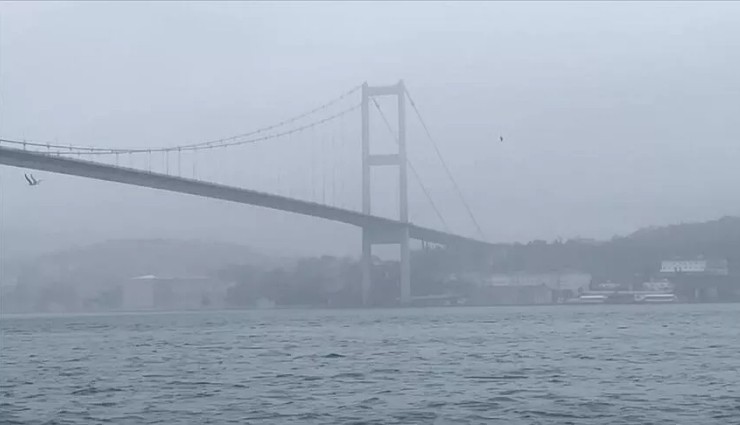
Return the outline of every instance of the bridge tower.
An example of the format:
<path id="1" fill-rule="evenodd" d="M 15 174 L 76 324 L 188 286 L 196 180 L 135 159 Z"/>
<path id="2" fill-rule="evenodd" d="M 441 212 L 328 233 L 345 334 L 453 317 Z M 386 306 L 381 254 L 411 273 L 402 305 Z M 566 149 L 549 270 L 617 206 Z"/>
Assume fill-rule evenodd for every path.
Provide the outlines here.
<path id="1" fill-rule="evenodd" d="M 399 220 L 402 224 L 399 228 L 389 232 L 387 229 L 379 229 L 368 226 L 363 226 L 361 268 L 362 266 L 362 290 L 363 304 L 368 306 L 371 284 L 372 246 L 376 244 L 396 244 L 400 246 L 400 280 L 401 292 L 400 297 L 401 303 L 405 304 L 410 301 L 410 259 L 408 213 L 407 177 L 406 129 L 405 98 L 406 94 L 403 79 L 396 84 L 389 86 L 369 86 L 365 82 L 362 87 L 362 101 L 361 106 L 362 126 L 362 210 L 364 214 L 371 215 L 371 167 L 380 166 L 396 166 L 399 170 Z M 397 97 L 398 129 L 398 152 L 393 154 L 371 154 L 370 149 L 369 103 L 372 97 L 393 96 Z"/>

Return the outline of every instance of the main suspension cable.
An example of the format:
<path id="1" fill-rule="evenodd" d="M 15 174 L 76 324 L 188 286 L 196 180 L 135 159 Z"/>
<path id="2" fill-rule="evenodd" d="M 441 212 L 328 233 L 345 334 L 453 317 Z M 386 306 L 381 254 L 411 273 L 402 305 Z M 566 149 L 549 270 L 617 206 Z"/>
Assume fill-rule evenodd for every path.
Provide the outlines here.
<path id="1" fill-rule="evenodd" d="M 228 137 L 203 142 L 165 147 L 139 148 L 110 148 L 76 145 L 64 145 L 56 143 L 47 143 L 35 141 L 21 141 L 9 139 L 0 139 L 0 143 L 6 143 L 20 145 L 24 147 L 40 147 L 48 150 L 55 149 L 54 154 L 66 154 L 70 153 L 81 154 L 104 154 L 185 151 L 196 150 L 200 148 L 206 149 L 213 147 L 231 146 L 269 139 L 274 137 L 259 138 L 242 143 L 237 141 L 244 138 L 267 132 L 294 123 L 318 112 L 325 110 L 338 103 L 360 90 L 362 86 L 357 85 L 339 96 L 308 111 L 271 125 L 266 126 L 244 133 Z M 355 108 L 346 109 L 339 113 L 349 112 Z M 311 124 L 298 128 L 301 129 L 310 128 Z M 335 114 L 328 119 L 336 118 L 340 114 Z M 327 120 L 319 120 L 319 125 Z M 283 132 L 282 134 L 289 134 L 289 132 Z"/>
<path id="2" fill-rule="evenodd" d="M 443 225 L 446 231 L 450 232 L 450 228 L 437 207 L 430 194 L 430 193 L 424 184 L 419 174 L 408 157 L 407 156 L 406 161 L 412 173 L 418 182 L 425 196 L 431 205 L 435 213 Z M 392 128 L 388 120 L 376 99 L 374 97 L 372 100 L 387 128 L 395 140 L 396 144 L 400 144 L 398 137 Z"/>
<path id="3" fill-rule="evenodd" d="M 47 148 L 46 154 L 57 155 L 111 155 L 122 154 L 166 152 L 176 151 L 180 152 L 222 148 L 254 143 L 278 138 L 303 131 L 317 126 L 340 117 L 358 109 L 360 105 L 359 103 L 355 105 L 325 118 L 304 125 L 280 132 L 254 138 L 242 140 L 239 139 L 226 143 L 206 145 L 185 145 L 166 148 L 111 149 L 99 148 L 82 148 L 82 150 L 74 150 L 74 145 L 70 146 L 46 144 L 8 139 L 0 139 L 0 144 L 4 143 L 9 144 L 27 146 Z M 58 150 L 50 150 L 52 148 Z"/>
<path id="4" fill-rule="evenodd" d="M 480 236 L 483 240 L 486 240 L 485 235 L 464 195 L 451 172 L 435 140 L 432 136 L 427 125 L 408 90 L 404 91 L 411 105 L 429 140 L 433 146 L 438 157 L 448 177 L 451 181 L 471 220 L 475 226 Z"/>

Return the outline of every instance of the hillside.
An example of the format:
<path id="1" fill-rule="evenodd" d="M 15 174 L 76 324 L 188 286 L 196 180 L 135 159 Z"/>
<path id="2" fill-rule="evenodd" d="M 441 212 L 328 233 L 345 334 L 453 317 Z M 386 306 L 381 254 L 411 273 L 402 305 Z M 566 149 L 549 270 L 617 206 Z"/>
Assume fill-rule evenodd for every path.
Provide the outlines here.
<path id="1" fill-rule="evenodd" d="M 550 242 L 534 241 L 527 244 L 500 244 L 501 255 L 496 255 L 492 265 L 484 268 L 497 272 L 545 272 L 571 270 L 587 271 L 598 279 L 641 280 L 655 274 L 663 259 L 704 257 L 729 259 L 732 274 L 740 274 L 740 217 L 725 217 L 714 221 L 645 228 L 623 237 L 615 237 L 608 241 L 594 241 L 574 240 Z M 34 285 L 44 285 L 55 282 L 94 285 L 112 285 L 135 276 L 150 274 L 165 276 L 189 276 L 216 275 L 229 266 L 252 265 L 264 270 L 287 264 L 289 260 L 269 258 L 240 245 L 214 242 L 153 239 L 149 240 L 115 240 L 41 256 L 23 266 L 18 282 Z M 464 258 L 444 250 L 431 253 L 418 252 L 414 256 L 415 268 L 428 269 L 425 273 L 416 273 L 417 279 L 430 280 L 429 273 L 445 274 L 491 263 L 480 259 Z"/>
<path id="2" fill-rule="evenodd" d="M 699 256 L 729 259 L 732 273 L 740 273 L 740 217 L 725 217 L 720 219 L 701 223 L 689 223 L 641 229 L 629 235 L 601 242 L 574 240 L 549 243 L 542 241 L 508 245 L 503 248 L 506 253 L 494 263 L 494 268 L 503 271 L 548 271 L 574 269 L 586 271 L 598 277 L 617 279 L 641 279 L 657 272 L 661 261 L 665 259 L 680 258 L 694 258 Z"/>
<path id="3" fill-rule="evenodd" d="M 150 240 L 113 240 L 73 249 L 43 255 L 25 265 L 19 277 L 19 281 L 30 284 L 45 284 L 53 281 L 64 282 L 105 284 L 113 283 L 139 275 L 151 274 L 165 276 L 189 276 L 212 275 L 225 266 L 237 264 L 269 264 L 277 261 L 255 253 L 251 248 L 235 244 L 189 240 L 176 240 L 152 239 Z"/>

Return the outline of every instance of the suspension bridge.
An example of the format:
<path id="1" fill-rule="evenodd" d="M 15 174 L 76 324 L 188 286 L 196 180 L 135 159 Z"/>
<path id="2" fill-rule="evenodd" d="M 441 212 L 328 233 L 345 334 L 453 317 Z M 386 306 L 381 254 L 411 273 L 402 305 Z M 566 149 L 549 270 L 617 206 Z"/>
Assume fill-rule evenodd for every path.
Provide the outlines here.
<path id="1" fill-rule="evenodd" d="M 362 301 L 367 304 L 371 286 L 372 250 L 374 245 L 394 244 L 400 246 L 400 301 L 405 304 L 411 300 L 410 238 L 480 251 L 495 248 L 485 238 L 476 218 L 462 193 L 418 108 L 403 82 L 394 85 L 376 86 L 362 84 L 317 107 L 288 119 L 245 133 L 215 140 L 170 146 L 131 148 L 75 145 L 0 138 L 0 165 L 50 172 L 187 194 L 285 211 L 352 225 L 362 229 Z M 411 105 L 424 136 L 430 143 L 476 232 L 475 238 L 452 231 L 408 154 L 406 102 Z M 397 218 L 378 215 L 372 208 L 372 170 L 376 167 L 395 167 L 397 171 Z M 408 169 L 442 228 L 415 224 L 410 219 L 408 196 Z M 384 111 L 378 98 L 391 98 L 395 107 L 395 125 Z M 374 153 L 370 146 L 382 142 L 381 131 L 391 140 L 384 153 Z M 291 151 L 297 161 L 285 170 L 280 167 L 280 157 Z M 270 153 L 260 147 L 281 145 L 277 152 Z M 358 128 L 352 128 L 353 118 L 359 118 Z M 372 121 L 371 110 L 378 119 Z M 264 170 L 265 163 L 272 171 Z M 352 184 L 358 176 L 360 181 Z"/>

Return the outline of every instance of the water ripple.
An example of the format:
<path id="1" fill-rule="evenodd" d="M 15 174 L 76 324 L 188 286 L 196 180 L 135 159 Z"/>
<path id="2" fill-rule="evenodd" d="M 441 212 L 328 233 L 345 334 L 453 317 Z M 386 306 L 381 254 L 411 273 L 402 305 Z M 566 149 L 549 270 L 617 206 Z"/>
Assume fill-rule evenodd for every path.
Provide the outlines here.
<path id="1" fill-rule="evenodd" d="M 197 313 L 0 318 L 0 423 L 5 424 L 244 424 L 564 424 L 587 425 L 680 424 L 722 425 L 740 423 L 740 390 L 737 385 L 740 366 L 740 305 L 618 306 L 571 308 L 484 308 L 334 311 L 244 311 Z"/>

